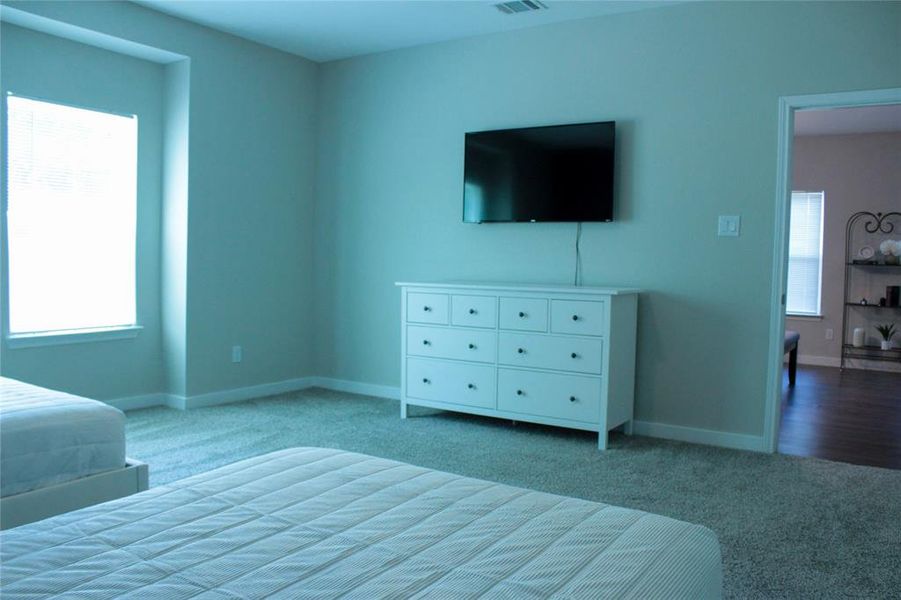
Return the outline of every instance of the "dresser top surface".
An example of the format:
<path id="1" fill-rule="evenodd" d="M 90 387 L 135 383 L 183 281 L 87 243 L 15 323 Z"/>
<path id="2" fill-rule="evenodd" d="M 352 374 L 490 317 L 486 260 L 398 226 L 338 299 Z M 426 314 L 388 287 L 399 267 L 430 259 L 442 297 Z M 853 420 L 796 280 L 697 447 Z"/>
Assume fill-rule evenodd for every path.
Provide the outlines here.
<path id="1" fill-rule="evenodd" d="M 432 282 L 395 282 L 398 287 L 421 288 L 434 288 L 467 290 L 531 292 L 542 292 L 593 295 L 630 295 L 639 294 L 641 290 L 634 288 L 578 286 L 559 284 L 525 283 L 488 282 L 472 281 L 434 281 Z"/>

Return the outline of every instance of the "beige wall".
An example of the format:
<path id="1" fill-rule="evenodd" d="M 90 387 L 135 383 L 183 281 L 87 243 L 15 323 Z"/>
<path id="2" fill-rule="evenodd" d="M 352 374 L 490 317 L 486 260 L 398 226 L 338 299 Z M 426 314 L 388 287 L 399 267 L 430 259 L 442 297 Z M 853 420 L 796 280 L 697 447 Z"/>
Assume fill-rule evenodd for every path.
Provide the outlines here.
<path id="1" fill-rule="evenodd" d="M 885 212 L 901 210 L 901 133 L 798 136 L 794 142 L 793 169 L 793 190 L 825 191 L 824 256 L 822 294 L 823 319 L 787 318 L 786 327 L 802 333 L 799 353 L 801 362 L 837 365 L 840 358 L 842 327 L 845 229 L 848 218 L 857 211 Z M 890 315 L 901 327 L 901 310 L 877 317 L 886 321 Z M 826 340 L 827 329 L 834 330 L 834 340 Z M 891 284 L 901 285 L 901 276 Z M 868 336 L 876 336 L 871 327 Z"/>

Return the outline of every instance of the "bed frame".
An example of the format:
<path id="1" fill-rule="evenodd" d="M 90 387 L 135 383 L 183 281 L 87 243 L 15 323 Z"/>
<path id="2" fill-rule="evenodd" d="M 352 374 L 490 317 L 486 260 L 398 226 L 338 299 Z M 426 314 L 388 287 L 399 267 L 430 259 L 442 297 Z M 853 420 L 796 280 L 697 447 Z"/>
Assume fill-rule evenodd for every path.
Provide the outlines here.
<path id="1" fill-rule="evenodd" d="M 0 499 L 0 530 L 8 529 L 86 507 L 134 494 L 149 489 L 148 464 L 127 457 L 125 467 L 88 476 L 6 497 Z"/>

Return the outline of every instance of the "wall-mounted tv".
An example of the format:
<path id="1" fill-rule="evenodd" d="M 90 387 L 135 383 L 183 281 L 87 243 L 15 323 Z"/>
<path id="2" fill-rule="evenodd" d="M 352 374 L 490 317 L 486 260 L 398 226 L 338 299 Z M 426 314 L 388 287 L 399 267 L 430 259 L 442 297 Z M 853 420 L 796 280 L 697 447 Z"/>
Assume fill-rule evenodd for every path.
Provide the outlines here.
<path id="1" fill-rule="evenodd" d="M 570 222 L 613 221 L 613 203 L 615 121 L 591 123 L 535 127 L 467 133 L 465 137 L 464 200 L 463 221 L 475 223 L 492 222 Z"/>

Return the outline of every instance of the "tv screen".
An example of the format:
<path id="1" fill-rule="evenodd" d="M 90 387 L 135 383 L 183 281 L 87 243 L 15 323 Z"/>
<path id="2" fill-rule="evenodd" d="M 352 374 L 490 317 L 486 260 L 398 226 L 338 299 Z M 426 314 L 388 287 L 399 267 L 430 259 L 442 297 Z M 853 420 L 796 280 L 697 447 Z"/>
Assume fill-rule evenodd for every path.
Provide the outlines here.
<path id="1" fill-rule="evenodd" d="M 550 222 L 611 221 L 613 217 L 613 194 L 615 121 L 593 123 L 536 127 L 467 133 L 465 137 L 464 190 L 463 222 Z"/>

